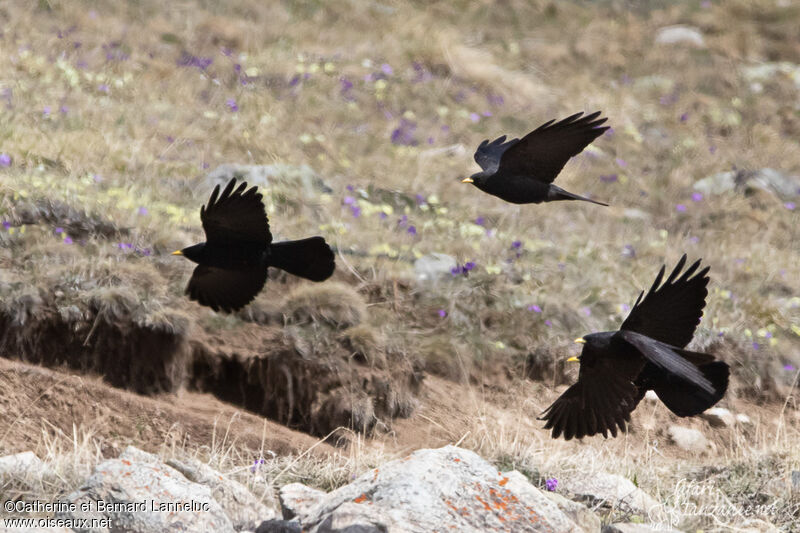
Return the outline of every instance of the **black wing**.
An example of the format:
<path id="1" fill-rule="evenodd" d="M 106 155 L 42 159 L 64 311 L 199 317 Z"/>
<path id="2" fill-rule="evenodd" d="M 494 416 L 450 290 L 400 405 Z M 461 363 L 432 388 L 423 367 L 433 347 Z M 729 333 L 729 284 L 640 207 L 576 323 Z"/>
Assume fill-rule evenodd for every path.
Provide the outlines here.
<path id="1" fill-rule="evenodd" d="M 620 330 L 618 335 L 636 349 L 642 356 L 665 374 L 683 381 L 710 394 L 715 394 L 715 388 L 712 384 L 695 365 L 680 354 L 679 349 L 632 331 Z"/>
<path id="2" fill-rule="evenodd" d="M 691 340 L 702 315 L 707 292 L 709 266 L 697 272 L 701 260 L 696 261 L 679 277 L 680 272 L 686 262 L 685 253 L 665 282 L 661 285 L 665 270 L 663 266 L 646 296 L 642 300 L 643 290 L 620 329 L 636 332 L 667 344 L 681 348 L 685 347 Z"/>
<path id="3" fill-rule="evenodd" d="M 231 270 L 199 265 L 195 269 L 185 291 L 191 300 L 195 300 L 200 304 L 211 308 L 215 311 L 233 312 L 250 303 L 261 290 L 267 280 L 267 267 L 260 267 L 244 270 Z"/>
<path id="4" fill-rule="evenodd" d="M 547 421 L 544 429 L 552 429 L 552 438 L 558 438 L 561 434 L 567 440 L 601 433 L 606 438 L 609 431 L 616 438 L 618 429 L 624 431 L 632 410 L 636 407 L 638 390 L 633 382 L 645 364 L 644 360 L 635 360 L 621 361 L 609 358 L 596 361 L 595 365 L 590 368 L 581 363 L 578 381 L 570 387 L 549 407 L 543 412 L 539 419 Z"/>
<path id="5" fill-rule="evenodd" d="M 580 112 L 555 123 L 554 119 L 542 125 L 508 148 L 501 156 L 499 169 L 502 174 L 526 176 L 545 183 L 552 183 L 569 159 L 579 153 L 589 144 L 609 128 L 601 126 L 608 118 L 599 118 L 600 111 L 584 116 Z"/>
<path id="6" fill-rule="evenodd" d="M 215 186 L 207 205 L 201 207 L 200 217 L 206 234 L 207 242 L 217 244 L 229 244 L 233 243 L 256 244 L 266 247 L 272 240 L 267 217 L 262 201 L 262 195 L 255 186 L 245 191 L 247 183 L 243 182 L 236 188 L 236 178 L 232 178 L 220 195 L 220 185 Z"/>
<path id="7" fill-rule="evenodd" d="M 483 170 L 492 173 L 496 172 L 503 154 L 508 148 L 520 141 L 516 138 L 505 142 L 506 136 L 504 135 L 490 142 L 486 139 L 480 144 L 474 155 L 475 160 Z"/>

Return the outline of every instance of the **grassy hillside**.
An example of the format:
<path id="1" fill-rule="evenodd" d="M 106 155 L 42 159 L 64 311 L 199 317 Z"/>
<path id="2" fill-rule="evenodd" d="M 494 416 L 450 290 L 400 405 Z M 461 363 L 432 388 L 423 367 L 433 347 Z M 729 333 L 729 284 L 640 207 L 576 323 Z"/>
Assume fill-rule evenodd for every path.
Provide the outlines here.
<path id="1" fill-rule="evenodd" d="M 717 173 L 771 168 L 800 181 L 800 8 L 788 1 L 685 2 L 407 1 L 157 2 L 150 0 L 111 3 L 80 1 L 4 2 L 0 10 L 0 207 L 0 320 L 3 356 L 99 375 L 112 385 L 149 395 L 196 389 L 321 438 L 342 424 L 357 430 L 342 439 L 361 447 L 363 435 L 381 435 L 381 453 L 440 441 L 459 441 L 500 461 L 570 470 L 574 456 L 645 479 L 664 498 L 658 467 L 635 467 L 651 450 L 589 439 L 583 444 L 552 443 L 533 419 L 577 372 L 562 361 L 577 352 L 573 337 L 616 327 L 664 262 L 672 266 L 683 253 L 712 266 L 708 304 L 693 347 L 711 351 L 731 364 L 735 377 L 724 405 L 762 414 L 765 421 L 754 434 L 727 434 L 712 460 L 748 464 L 743 479 L 782 476 L 798 466 L 796 392 L 800 354 L 800 202 L 797 189 L 776 194 L 753 186 L 720 193 L 697 190 L 694 183 Z M 312 285 L 274 272 L 256 303 L 235 316 L 219 316 L 182 296 L 192 265 L 168 253 L 202 239 L 198 212 L 214 185 L 207 173 L 227 163 L 274 166 L 263 197 L 277 239 L 322 235 L 339 250 L 334 284 Z M 566 166 L 557 183 L 568 190 L 611 203 L 608 209 L 580 202 L 514 207 L 458 181 L 477 170 L 471 154 L 482 139 L 523 134 L 551 118 L 602 109 L 612 129 Z M 436 251 L 475 267 L 433 283 L 416 279 L 413 260 Z M 655 43 L 658 29 L 675 24 L 695 26 L 703 36 L 703 46 Z M 276 353 L 287 354 L 294 387 L 290 401 L 271 365 Z M 470 399 L 450 405 L 431 391 L 449 387 Z M 0 433 L 0 453 L 22 446 Z"/>

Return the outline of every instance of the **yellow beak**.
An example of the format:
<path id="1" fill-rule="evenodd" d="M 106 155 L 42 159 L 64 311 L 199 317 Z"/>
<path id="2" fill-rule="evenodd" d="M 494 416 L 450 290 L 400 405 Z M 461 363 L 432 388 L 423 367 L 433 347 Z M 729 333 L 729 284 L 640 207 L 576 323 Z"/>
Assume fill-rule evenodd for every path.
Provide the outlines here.
<path id="1" fill-rule="evenodd" d="M 471 177 L 467 177 L 463 179 L 460 181 L 463 183 L 473 183 L 473 181 Z"/>
<path id="2" fill-rule="evenodd" d="M 574 356 L 569 358 L 565 361 L 570 362 L 580 362 L 579 358 Z"/>
<path id="3" fill-rule="evenodd" d="M 582 344 L 586 344 L 586 340 L 583 338 L 578 338 L 574 340 L 574 343 Z"/>
<path id="4" fill-rule="evenodd" d="M 182 256 L 183 255 L 182 251 L 178 250 L 173 252 L 172 252 L 171 256 L 172 255 Z"/>

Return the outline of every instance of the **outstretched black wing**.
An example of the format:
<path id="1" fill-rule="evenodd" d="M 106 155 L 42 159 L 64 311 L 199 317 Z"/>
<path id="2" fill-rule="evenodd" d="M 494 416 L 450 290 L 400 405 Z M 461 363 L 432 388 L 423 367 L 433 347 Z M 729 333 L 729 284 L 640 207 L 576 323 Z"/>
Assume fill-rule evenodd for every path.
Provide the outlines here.
<path id="1" fill-rule="evenodd" d="M 501 174 L 508 175 L 526 176 L 545 183 L 552 183 L 569 159 L 579 153 L 595 139 L 606 131 L 608 127 L 599 127 L 608 119 L 599 117 L 600 111 L 585 116 L 580 112 L 557 122 L 552 120 L 542 125 L 505 150 L 500 159 L 499 170 Z"/>
<path id="2" fill-rule="evenodd" d="M 642 299 L 644 292 L 640 294 L 634 306 L 619 329 L 632 331 L 673 346 L 684 348 L 691 340 L 702 315 L 707 291 L 709 266 L 697 272 L 702 260 L 697 261 L 678 277 L 686 261 L 685 253 L 665 282 L 660 285 L 666 270 L 663 266 L 646 296 Z"/>
<path id="3" fill-rule="evenodd" d="M 207 205 L 202 206 L 200 214 L 207 242 L 214 244 L 227 245 L 245 244 L 267 246 L 272 240 L 267 217 L 262 201 L 262 195 L 255 186 L 246 191 L 247 183 L 243 182 L 236 188 L 236 178 L 232 178 L 220 195 L 220 185 L 215 186 Z"/>
<path id="4" fill-rule="evenodd" d="M 503 154 L 508 148 L 520 141 L 516 138 L 505 142 L 506 136 L 504 135 L 490 142 L 487 138 L 480 144 L 474 155 L 475 160 L 483 170 L 492 173 L 496 172 Z"/>
<path id="5" fill-rule="evenodd" d="M 645 364 L 644 360 L 620 360 L 608 358 L 599 360 L 591 367 L 581 364 L 578 381 L 570 387 L 549 407 L 543 412 L 539 419 L 547 421 L 544 429 L 552 429 L 552 437 L 557 438 L 563 434 L 565 439 L 580 438 L 600 433 L 606 438 L 609 431 L 616 438 L 618 430 L 623 431 L 630 420 L 630 414 L 637 404 L 637 388 L 633 382 Z"/>
<path id="6" fill-rule="evenodd" d="M 189 298 L 216 311 L 233 312 L 250 303 L 261 290 L 267 280 L 267 268 L 262 266 L 244 270 L 232 270 L 200 265 L 195 268 L 186 290 Z"/>

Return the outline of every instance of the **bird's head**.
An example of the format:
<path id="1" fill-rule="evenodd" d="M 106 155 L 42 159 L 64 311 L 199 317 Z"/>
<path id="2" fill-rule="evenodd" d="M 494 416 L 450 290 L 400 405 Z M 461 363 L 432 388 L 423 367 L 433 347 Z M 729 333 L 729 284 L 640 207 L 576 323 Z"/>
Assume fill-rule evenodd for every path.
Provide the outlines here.
<path id="1" fill-rule="evenodd" d="M 199 263 L 205 243 L 199 243 L 174 252 L 170 255 L 176 255 L 185 257 L 190 260 L 196 263 Z"/>
<path id="2" fill-rule="evenodd" d="M 484 172 L 479 172 L 472 175 L 461 180 L 462 183 L 470 183 L 480 188 L 488 177 Z"/>
<path id="3" fill-rule="evenodd" d="M 591 358 L 593 353 L 602 351 L 607 349 L 610 344 L 612 335 L 617 332 L 603 332 L 599 333 L 592 333 L 576 339 L 574 342 L 583 346 L 581 354 L 576 357 L 571 357 L 566 361 L 573 362 L 581 362 L 587 360 L 583 358 Z"/>

